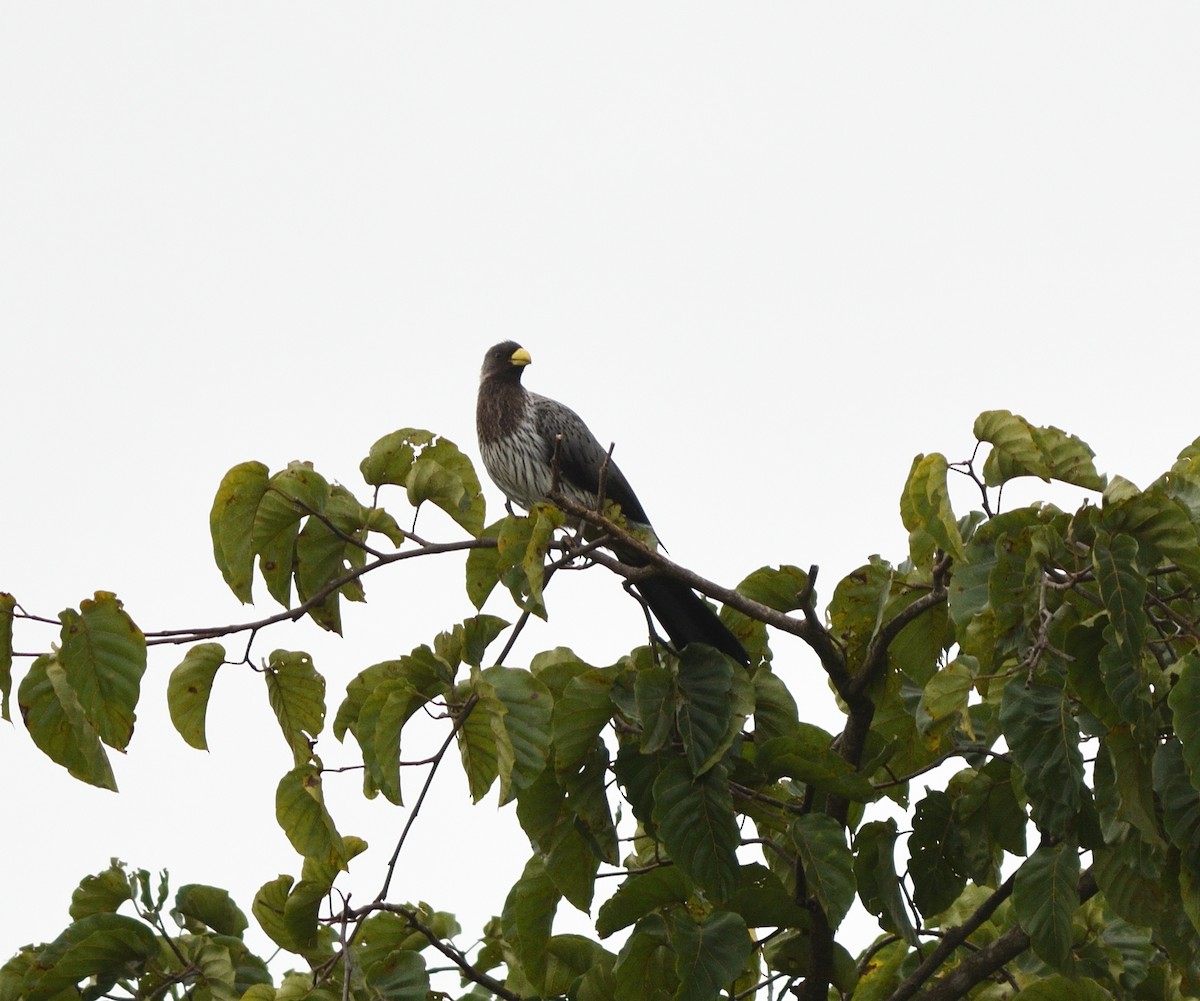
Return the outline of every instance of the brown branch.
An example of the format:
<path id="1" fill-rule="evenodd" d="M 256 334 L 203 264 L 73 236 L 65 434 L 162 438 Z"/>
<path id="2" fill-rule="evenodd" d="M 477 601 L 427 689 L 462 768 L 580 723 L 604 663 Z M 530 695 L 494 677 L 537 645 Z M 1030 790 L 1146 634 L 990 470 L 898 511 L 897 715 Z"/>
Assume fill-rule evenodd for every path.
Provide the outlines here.
<path id="1" fill-rule="evenodd" d="M 484 548 L 496 548 L 496 539 L 484 537 L 448 543 L 423 543 L 418 548 L 387 554 L 358 568 L 353 569 L 322 586 L 308 599 L 299 605 L 267 617 L 251 622 L 224 626 L 154 631 L 145 633 L 147 645 L 184 644 L 249 631 L 257 631 L 283 621 L 297 621 L 332 594 L 344 586 L 381 567 L 407 559 L 444 553 Z"/>
<path id="2" fill-rule="evenodd" d="M 798 637 L 810 646 L 818 656 L 824 669 L 840 692 L 850 681 L 843 656 L 832 637 L 812 611 L 806 608 L 805 618 L 796 618 L 749 598 L 737 591 L 718 584 L 672 561 L 615 522 L 557 492 L 553 492 L 549 498 L 565 512 L 603 530 L 622 546 L 644 560 L 644 565 L 632 565 L 600 551 L 592 555 L 593 561 L 634 583 L 649 577 L 664 575 L 679 580 L 695 590 L 756 620 Z M 810 572 L 810 578 L 816 571 L 815 566 Z M 806 605 L 811 606 L 811 596 Z"/>
<path id="3" fill-rule="evenodd" d="M 399 914 L 405 918 L 411 927 L 425 936 L 431 946 L 448 958 L 461 972 L 467 979 L 481 986 L 507 1001 L 523 1001 L 522 996 L 508 989 L 502 982 L 475 968 L 463 953 L 440 938 L 435 931 L 421 922 L 413 910 L 403 905 L 377 904 L 373 908 Z"/>
<path id="4" fill-rule="evenodd" d="M 921 1001 L 955 1001 L 965 996 L 973 988 L 994 975 L 1029 947 L 1030 937 L 1019 925 L 1014 925 L 995 940 L 964 958 L 962 962 L 934 982 L 920 996 L 915 993 L 921 982 L 928 978 L 936 967 L 929 969 L 921 980 L 908 987 L 930 963 L 932 959 L 940 954 L 939 965 L 950 955 L 941 952 L 955 930 L 951 930 L 927 960 L 887 1000 L 900 1001 L 915 996 Z M 1082 873 L 1077 886 L 1081 904 L 1096 894 L 1098 887 L 1092 871 L 1088 869 Z M 967 921 L 971 922 L 990 904 L 1003 887 L 1012 882 L 1011 876 Z M 974 926 L 982 924 L 995 909 L 994 905 Z"/>
<path id="5" fill-rule="evenodd" d="M 386 897 L 404 843 L 429 791 L 435 774 L 450 745 L 465 723 L 478 701 L 478 695 L 472 694 L 463 705 L 450 731 L 435 756 L 421 791 L 405 824 L 395 849 L 388 863 L 384 882 L 375 899 L 376 903 L 382 902 Z M 355 938 L 361 925 L 361 920 L 350 940 Z"/>

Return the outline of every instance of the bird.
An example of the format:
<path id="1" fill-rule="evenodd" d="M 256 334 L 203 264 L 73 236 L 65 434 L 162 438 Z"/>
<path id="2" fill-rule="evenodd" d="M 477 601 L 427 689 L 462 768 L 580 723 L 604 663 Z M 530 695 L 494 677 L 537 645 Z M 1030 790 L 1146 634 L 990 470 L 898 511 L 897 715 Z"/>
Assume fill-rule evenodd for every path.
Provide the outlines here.
<path id="1" fill-rule="evenodd" d="M 602 473 L 604 497 L 618 504 L 628 524 L 656 549 L 660 544 L 648 517 L 627 478 L 576 412 L 560 402 L 527 390 L 520 380 L 532 357 L 525 348 L 510 339 L 487 350 L 481 372 L 476 415 L 478 441 L 485 469 L 509 502 L 529 511 L 537 503 L 550 500 L 557 465 L 559 491 L 573 502 L 593 510 L 599 505 Z M 636 586 L 645 603 L 679 652 L 694 642 L 707 644 L 746 666 L 750 662 L 744 647 L 704 600 L 685 583 L 665 575 L 642 577 Z M 647 557 L 630 547 L 611 546 L 619 559 L 631 565 L 648 565 Z"/>

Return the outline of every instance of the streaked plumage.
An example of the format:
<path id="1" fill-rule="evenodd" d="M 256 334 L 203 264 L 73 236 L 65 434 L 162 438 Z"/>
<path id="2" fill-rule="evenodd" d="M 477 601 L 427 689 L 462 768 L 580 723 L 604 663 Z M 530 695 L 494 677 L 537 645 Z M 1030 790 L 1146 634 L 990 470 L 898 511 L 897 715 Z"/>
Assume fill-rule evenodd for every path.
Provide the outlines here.
<path id="1" fill-rule="evenodd" d="M 607 453 L 580 417 L 566 405 L 526 390 L 521 383 L 522 370 L 531 360 L 528 353 L 512 340 L 492 347 L 485 356 L 477 404 L 477 432 L 485 469 L 510 501 L 527 510 L 551 492 L 555 443 L 558 436 L 559 490 L 581 506 L 596 507 L 601 473 Z M 747 664 L 746 651 L 699 596 L 683 583 L 664 576 L 639 581 L 638 590 L 677 648 L 681 649 L 691 642 L 705 642 Z M 654 535 L 648 517 L 629 483 L 615 462 L 609 461 L 605 478 L 605 497 L 618 504 L 629 523 Z M 642 560 L 635 552 L 617 552 L 620 558 L 635 565 Z"/>

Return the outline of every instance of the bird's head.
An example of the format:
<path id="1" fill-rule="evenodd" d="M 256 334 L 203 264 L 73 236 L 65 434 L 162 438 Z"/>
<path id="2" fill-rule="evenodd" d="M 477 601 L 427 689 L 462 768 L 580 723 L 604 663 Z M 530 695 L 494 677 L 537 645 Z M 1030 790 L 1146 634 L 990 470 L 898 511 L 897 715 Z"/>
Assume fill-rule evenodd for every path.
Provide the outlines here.
<path id="1" fill-rule="evenodd" d="M 481 372 L 481 381 L 496 379 L 519 382 L 523 368 L 532 362 L 529 352 L 514 341 L 506 341 L 494 346 L 486 352 Z"/>

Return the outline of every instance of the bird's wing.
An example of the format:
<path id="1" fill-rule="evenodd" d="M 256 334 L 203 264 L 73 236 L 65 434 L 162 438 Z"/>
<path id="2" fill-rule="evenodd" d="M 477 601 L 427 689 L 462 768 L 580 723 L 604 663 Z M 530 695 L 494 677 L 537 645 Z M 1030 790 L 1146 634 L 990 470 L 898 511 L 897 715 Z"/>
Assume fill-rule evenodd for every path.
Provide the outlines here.
<path id="1" fill-rule="evenodd" d="M 558 441 L 558 460 L 560 475 L 564 484 L 585 495 L 589 504 L 594 504 L 599 491 L 600 475 L 608 454 L 584 422 L 573 410 L 556 401 L 530 393 L 529 398 L 539 434 L 545 444 L 547 462 L 553 458 L 556 438 Z M 637 496 L 616 463 L 609 459 L 605 476 L 605 498 L 619 504 L 627 520 L 648 526 L 650 522 Z"/>

